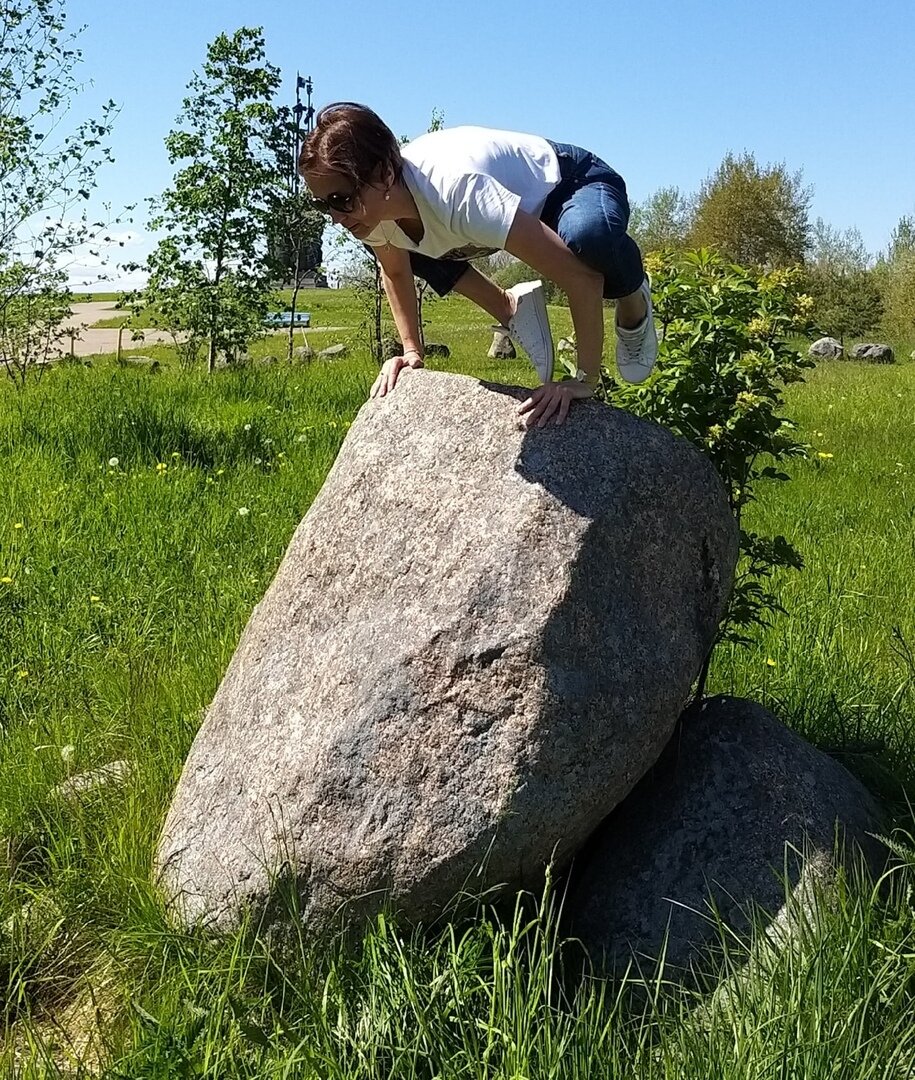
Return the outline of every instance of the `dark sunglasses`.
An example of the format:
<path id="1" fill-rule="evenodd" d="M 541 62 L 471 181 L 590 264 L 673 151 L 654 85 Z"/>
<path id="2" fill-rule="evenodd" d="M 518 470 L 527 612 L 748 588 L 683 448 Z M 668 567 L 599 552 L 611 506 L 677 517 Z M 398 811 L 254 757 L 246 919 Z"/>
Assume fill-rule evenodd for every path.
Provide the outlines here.
<path id="1" fill-rule="evenodd" d="M 312 197 L 313 206 L 319 211 L 325 213 L 335 212 L 345 214 L 352 213 L 361 188 L 357 188 L 353 193 L 346 194 L 337 192 L 328 194 L 324 199 Z"/>

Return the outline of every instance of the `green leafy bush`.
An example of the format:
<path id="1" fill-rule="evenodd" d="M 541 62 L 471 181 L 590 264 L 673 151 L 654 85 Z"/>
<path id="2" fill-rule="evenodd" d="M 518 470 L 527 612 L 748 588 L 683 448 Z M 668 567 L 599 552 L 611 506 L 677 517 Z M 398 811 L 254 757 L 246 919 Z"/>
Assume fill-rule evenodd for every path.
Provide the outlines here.
<path id="1" fill-rule="evenodd" d="M 768 582 L 777 568 L 802 568 L 801 556 L 784 536 L 764 537 L 743 528 L 743 509 L 753 500 L 756 482 L 789 480 L 778 464 L 791 457 L 805 457 L 808 448 L 795 438 L 795 424 L 780 415 L 784 386 L 803 380 L 803 372 L 814 364 L 790 345 L 790 338 L 807 329 L 811 300 L 800 292 L 800 274 L 794 268 L 759 272 L 738 267 L 705 250 L 654 256 L 647 259 L 661 347 L 656 372 L 644 385 L 622 386 L 605 379 L 601 390 L 608 401 L 657 422 L 692 442 L 712 460 L 724 482 L 740 532 L 740 560 L 735 586 L 719 638 L 747 644 L 752 626 L 767 624 L 770 613 L 782 610 Z"/>

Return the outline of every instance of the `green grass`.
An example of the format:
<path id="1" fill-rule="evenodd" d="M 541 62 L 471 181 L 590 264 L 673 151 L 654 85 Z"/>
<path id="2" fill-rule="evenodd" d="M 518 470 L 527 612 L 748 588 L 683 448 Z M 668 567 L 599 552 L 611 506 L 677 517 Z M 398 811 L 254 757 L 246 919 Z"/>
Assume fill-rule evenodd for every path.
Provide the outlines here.
<path id="1" fill-rule="evenodd" d="M 357 326 L 361 317 L 350 290 L 319 289 L 315 290 L 299 290 L 295 310 L 311 312 L 313 326 Z M 130 318 L 130 326 L 140 329 L 154 327 L 154 311 L 147 307 L 137 315 Z M 291 304 L 292 290 L 279 290 L 271 306 L 273 310 L 287 310 Z M 117 328 L 125 322 L 124 316 L 98 320 L 92 328 Z M 117 300 L 119 294 L 101 295 L 92 297 L 96 300 Z"/>
<path id="2" fill-rule="evenodd" d="M 123 295 L 119 292 L 116 291 L 112 292 L 100 292 L 72 293 L 73 303 L 106 302 L 115 302 Z"/>
<path id="3" fill-rule="evenodd" d="M 915 853 L 904 854 L 884 889 L 851 879 L 794 948 L 773 956 L 758 942 L 754 965 L 741 975 L 745 947 L 730 940 L 727 993 L 590 981 L 578 988 L 561 974 L 569 949 L 556 937 L 553 896 L 528 899 L 506 917 L 481 905 L 475 916 L 407 935 L 380 917 L 357 950 L 332 939 L 274 946 L 252 928 L 220 942 L 173 929 L 150 882 L 151 853 L 184 756 L 254 604 L 262 596 L 297 524 L 318 490 L 377 370 L 359 346 L 359 314 L 347 296 L 309 294 L 303 306 L 329 325 L 349 325 L 354 354 L 329 366 L 257 366 L 213 375 L 179 371 L 168 348 L 143 349 L 167 363 L 158 376 L 117 368 L 109 359 L 52 369 L 22 393 L 0 389 L 0 579 L 0 657 L 0 1076 L 83 1076 L 98 1065 L 111 1077 L 500 1078 L 901 1078 L 915 1073 L 915 913 Z M 910 599 L 915 567 L 914 364 L 889 368 L 826 363 L 790 394 L 790 412 L 821 456 L 792 464 L 793 481 L 762 490 L 751 524 L 794 540 L 808 565 L 776 583 L 786 610 L 751 649 L 721 651 L 712 670 L 712 689 L 754 696 L 845 763 L 886 800 L 897 825 L 913 830 L 904 798 L 913 788 L 915 611 Z M 485 361 L 489 322 L 463 300 L 432 303 L 428 337 L 452 345 L 452 358 L 429 366 L 533 386 L 536 378 L 526 363 Z M 133 763 L 128 782 L 74 807 L 53 793 L 65 777 L 118 758 Z M 557 337 L 569 330 L 567 309 L 551 312 Z"/>

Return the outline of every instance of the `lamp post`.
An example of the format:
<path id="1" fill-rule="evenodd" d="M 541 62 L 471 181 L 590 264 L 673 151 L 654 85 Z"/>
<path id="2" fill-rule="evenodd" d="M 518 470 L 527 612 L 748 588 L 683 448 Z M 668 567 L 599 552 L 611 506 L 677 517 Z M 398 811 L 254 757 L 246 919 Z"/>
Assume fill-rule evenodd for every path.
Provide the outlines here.
<path id="1" fill-rule="evenodd" d="M 295 121 L 295 149 L 293 163 L 294 190 L 301 181 L 297 171 L 302 139 L 313 130 L 314 109 L 312 103 L 313 82 L 311 76 L 303 77 L 297 73 L 296 84 L 296 103 L 293 110 Z M 308 102 L 304 105 L 301 100 L 301 92 L 304 88 L 306 92 Z"/>

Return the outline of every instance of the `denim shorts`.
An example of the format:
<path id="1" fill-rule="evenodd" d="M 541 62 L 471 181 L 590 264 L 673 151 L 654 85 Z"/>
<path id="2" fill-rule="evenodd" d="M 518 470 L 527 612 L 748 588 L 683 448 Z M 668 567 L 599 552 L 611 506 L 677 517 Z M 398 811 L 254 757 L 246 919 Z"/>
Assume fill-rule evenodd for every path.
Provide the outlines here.
<path id="1" fill-rule="evenodd" d="M 549 195 L 539 217 L 584 263 L 604 276 L 603 296 L 607 299 L 616 299 L 635 293 L 645 277 L 640 250 L 627 232 L 630 211 L 624 179 L 596 155 L 577 146 L 550 142 L 559 160 L 560 182 Z M 410 260 L 414 275 L 426 281 L 439 296 L 447 295 L 467 269 L 467 264 L 461 261 L 436 259 L 411 251 Z"/>

